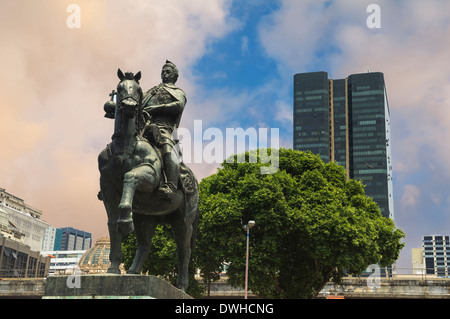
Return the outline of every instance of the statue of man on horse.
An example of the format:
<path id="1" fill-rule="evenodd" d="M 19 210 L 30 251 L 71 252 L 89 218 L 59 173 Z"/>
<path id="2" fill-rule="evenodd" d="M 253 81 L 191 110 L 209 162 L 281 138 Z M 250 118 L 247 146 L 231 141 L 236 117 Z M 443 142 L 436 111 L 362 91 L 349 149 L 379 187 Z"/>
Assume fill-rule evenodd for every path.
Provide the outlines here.
<path id="1" fill-rule="evenodd" d="M 117 74 L 120 80 L 116 93 L 111 93 L 111 100 L 105 103 L 105 117 L 115 119 L 114 132 L 111 143 L 99 154 L 98 163 L 100 174 L 100 191 L 98 197 L 103 201 L 108 217 L 108 227 L 111 245 L 109 273 L 120 273 L 119 266 L 122 261 L 121 242 L 123 237 L 134 231 L 138 243 L 135 257 L 128 273 L 139 274 L 151 248 L 151 239 L 158 224 L 166 224 L 171 225 L 177 246 L 178 264 L 178 287 L 184 291 L 188 286 L 188 267 L 192 250 L 195 244 L 198 221 L 198 183 L 193 173 L 180 159 L 180 154 L 177 147 L 177 138 L 172 135 L 178 127 L 186 102 L 185 93 L 174 85 L 179 75 L 176 67 L 171 61 L 166 61 L 161 72 L 162 83 L 149 90 L 144 94 L 139 84 L 141 73 L 134 74 L 130 72 L 124 73 L 119 69 Z"/>

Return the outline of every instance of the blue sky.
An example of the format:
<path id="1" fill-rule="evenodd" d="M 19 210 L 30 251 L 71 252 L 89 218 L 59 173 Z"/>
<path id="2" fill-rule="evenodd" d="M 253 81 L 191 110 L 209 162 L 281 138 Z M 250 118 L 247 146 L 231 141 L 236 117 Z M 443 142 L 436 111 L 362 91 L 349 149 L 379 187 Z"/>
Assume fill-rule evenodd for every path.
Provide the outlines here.
<path id="1" fill-rule="evenodd" d="M 219 88 L 224 86 L 235 89 L 240 89 L 245 88 L 249 89 L 262 85 L 272 78 L 279 76 L 276 72 L 276 62 L 266 55 L 262 46 L 259 40 L 259 33 L 258 26 L 262 19 L 275 11 L 280 5 L 275 1 L 270 2 L 262 0 L 260 4 L 255 1 L 233 3 L 230 11 L 230 15 L 239 22 L 236 30 L 212 43 L 205 54 L 194 67 L 198 74 L 203 75 L 203 84 L 207 84 L 210 87 L 217 87 Z M 204 77 L 205 74 L 211 74 L 213 80 Z"/>
<path id="2" fill-rule="evenodd" d="M 449 235 L 450 215 L 450 149 L 448 142 L 450 135 L 450 2 L 437 0 L 376 0 L 381 10 L 381 29 L 372 29 L 367 26 L 367 7 L 374 1 L 338 0 L 182 0 L 52 0 L 46 1 L 19 0 L 0 2 L 0 58 L 3 74 L 0 78 L 0 94 L 4 100 L 0 104 L 0 143 L 6 151 L 0 159 L 0 186 L 43 211 L 43 218 L 55 227 L 70 226 L 92 232 L 95 238 L 106 236 L 106 215 L 102 205 L 96 198 L 98 187 L 97 155 L 110 139 L 113 123 L 103 117 L 103 105 L 118 81 L 116 74 L 117 69 L 142 73 L 141 85 L 147 89 L 158 83 L 161 66 L 167 58 L 178 65 L 181 74 L 178 83 L 186 92 L 188 101 L 181 125 L 192 131 L 195 120 L 202 120 L 203 128 L 279 128 L 280 146 L 292 147 L 292 80 L 295 73 L 326 70 L 331 78 L 340 78 L 369 70 L 384 72 L 390 105 L 394 182 L 395 223 L 408 234 L 399 267 L 411 267 L 410 249 L 421 246 L 421 236 L 431 234 Z M 66 8 L 75 2 L 80 8 L 81 28 L 70 28 L 67 24 L 70 14 Z M 200 179 L 216 171 L 217 164 L 194 164 L 193 168 Z"/>
<path id="3" fill-rule="evenodd" d="M 448 153 L 445 143 L 441 145 L 434 134 L 440 133 L 439 139 L 448 136 L 448 121 L 436 117 L 449 103 L 448 79 L 450 63 L 440 58 L 448 49 L 449 11 L 445 11 L 443 1 L 433 8 L 417 2 L 380 2 L 382 25 L 381 29 L 369 29 L 365 23 L 370 14 L 365 10 L 369 3 L 358 3 L 348 1 L 310 2 L 281 1 L 259 6 L 254 2 L 251 6 L 235 4 L 230 11 L 232 16 L 242 23 L 238 28 L 210 45 L 208 51 L 195 66 L 195 70 L 204 75 L 202 84 L 210 88 L 225 88 L 238 95 L 249 90 L 259 90 L 270 85 L 262 94 L 266 99 L 261 99 L 256 96 L 248 101 L 261 104 L 260 116 L 248 118 L 236 112 L 233 119 L 243 126 L 253 126 L 260 122 L 279 127 L 284 146 L 291 147 L 292 132 L 291 123 L 286 117 L 282 120 L 275 118 L 271 108 L 284 112 L 292 107 L 292 77 L 294 73 L 325 70 L 333 78 L 342 78 L 352 73 L 361 73 L 369 69 L 385 73 L 391 110 L 395 208 L 396 224 L 406 232 L 406 245 L 398 264 L 399 268 L 411 268 L 410 249 L 421 245 L 421 236 L 428 234 L 449 234 L 449 188 L 447 163 L 436 158 Z M 402 72 L 412 66 L 417 69 L 417 79 L 412 79 Z M 437 99 L 428 100 L 425 106 L 417 102 L 434 92 L 438 95 Z M 314 14 L 305 17 L 312 25 L 305 25 L 301 19 L 301 9 Z M 424 62 L 429 70 L 424 71 L 428 79 L 419 79 L 422 68 L 419 63 Z M 411 94 L 396 80 L 405 83 L 411 82 Z M 305 27 L 308 31 L 299 36 L 292 30 Z M 430 73 L 435 71 L 444 73 L 435 78 Z M 433 40 L 424 40 L 427 35 L 439 42 L 438 46 Z M 427 109 L 423 123 L 420 114 Z M 440 126 L 440 132 L 434 132 L 434 125 Z M 310 45 L 302 48 L 301 40 Z M 431 85 L 426 80 L 440 82 Z M 423 109 L 415 114 L 416 107 Z M 299 20 L 292 19 L 298 13 Z M 217 76 L 210 79 L 207 74 Z M 403 91 L 397 92 L 397 85 Z M 421 45 L 422 40 L 429 43 Z M 388 44 L 396 42 L 391 48 Z M 443 116 L 450 112 L 444 111 Z"/>

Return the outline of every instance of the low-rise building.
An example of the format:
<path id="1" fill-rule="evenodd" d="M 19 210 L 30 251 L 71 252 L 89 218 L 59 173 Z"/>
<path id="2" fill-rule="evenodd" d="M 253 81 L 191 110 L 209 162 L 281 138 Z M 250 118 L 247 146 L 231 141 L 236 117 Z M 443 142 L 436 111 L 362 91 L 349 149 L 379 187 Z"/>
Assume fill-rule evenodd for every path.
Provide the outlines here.
<path id="1" fill-rule="evenodd" d="M 54 250 L 50 251 L 42 251 L 40 255 L 51 258 L 49 270 L 49 275 L 67 274 L 71 274 L 75 272 L 78 266 L 78 263 L 80 259 L 86 251 L 84 250 Z"/>
<path id="2" fill-rule="evenodd" d="M 50 258 L 46 256 L 41 256 L 39 251 L 33 251 L 30 247 L 18 241 L 0 235 L 0 278 L 42 278 L 48 276 L 50 265 Z"/>

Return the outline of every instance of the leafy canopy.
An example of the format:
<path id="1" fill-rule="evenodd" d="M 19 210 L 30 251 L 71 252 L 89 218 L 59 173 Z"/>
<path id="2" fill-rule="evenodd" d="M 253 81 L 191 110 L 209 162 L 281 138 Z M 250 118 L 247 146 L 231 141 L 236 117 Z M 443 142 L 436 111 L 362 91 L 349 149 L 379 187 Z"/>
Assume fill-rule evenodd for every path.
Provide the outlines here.
<path id="1" fill-rule="evenodd" d="M 207 277 L 222 263 L 227 262 L 229 281 L 232 285 L 243 286 L 245 269 L 246 238 L 242 228 L 250 219 L 257 223 L 250 231 L 250 260 L 249 289 L 263 298 L 310 298 L 316 295 L 329 280 L 340 281 L 345 271 L 351 274 L 359 274 L 372 264 L 377 264 L 383 267 L 391 264 L 398 258 L 404 233 L 396 228 L 392 220 L 382 216 L 378 207 L 372 199 L 364 194 L 364 187 L 360 181 L 347 181 L 345 169 L 335 163 L 324 164 L 319 157 L 309 152 L 302 152 L 286 149 L 279 149 L 279 170 L 273 174 L 261 174 L 262 163 L 223 163 L 219 172 L 202 180 L 200 184 L 200 208 L 202 228 L 199 233 L 200 240 L 205 239 L 197 249 L 204 259 L 210 261 L 210 265 L 202 270 Z"/>
<path id="2" fill-rule="evenodd" d="M 353 180 L 347 181 L 345 169 L 335 163 L 324 164 L 318 156 L 308 152 L 302 152 L 281 148 L 279 152 L 279 170 L 272 174 L 261 174 L 261 167 L 268 164 L 249 162 L 249 153 L 245 154 L 247 161 L 224 162 L 218 172 L 202 180 L 200 184 L 199 204 L 200 216 L 196 247 L 192 255 L 190 286 L 188 292 L 198 297 L 204 292 L 194 277 L 194 269 L 199 269 L 207 287 L 218 278 L 224 264 L 228 265 L 227 273 L 230 285 L 244 287 L 246 238 L 243 226 L 251 219 L 257 223 L 250 233 L 249 290 L 263 298 L 311 298 L 317 295 L 328 281 L 339 282 L 345 272 L 358 275 L 373 263 L 383 267 L 392 264 L 398 257 L 403 245 L 401 241 L 405 234 L 396 228 L 392 220 L 381 215 L 379 208 L 373 200 L 364 194 L 364 187 L 361 182 Z M 153 239 L 153 248 L 144 267 L 144 272 L 164 277 L 175 284 L 177 275 L 176 248 L 170 228 L 159 225 Z M 133 260 L 136 241 L 132 234 L 124 241 L 123 250 L 126 269 Z"/>

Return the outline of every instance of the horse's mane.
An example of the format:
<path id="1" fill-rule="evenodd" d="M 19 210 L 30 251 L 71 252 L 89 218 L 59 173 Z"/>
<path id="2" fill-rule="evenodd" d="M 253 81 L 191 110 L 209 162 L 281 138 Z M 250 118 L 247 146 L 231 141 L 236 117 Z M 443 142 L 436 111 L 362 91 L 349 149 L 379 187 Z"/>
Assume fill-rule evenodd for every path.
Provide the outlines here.
<path id="1" fill-rule="evenodd" d="M 134 75 L 134 73 L 130 72 L 125 72 L 124 76 L 125 78 L 123 79 L 130 80 L 135 80 Z M 140 83 L 137 81 L 136 81 L 136 82 Z"/>

